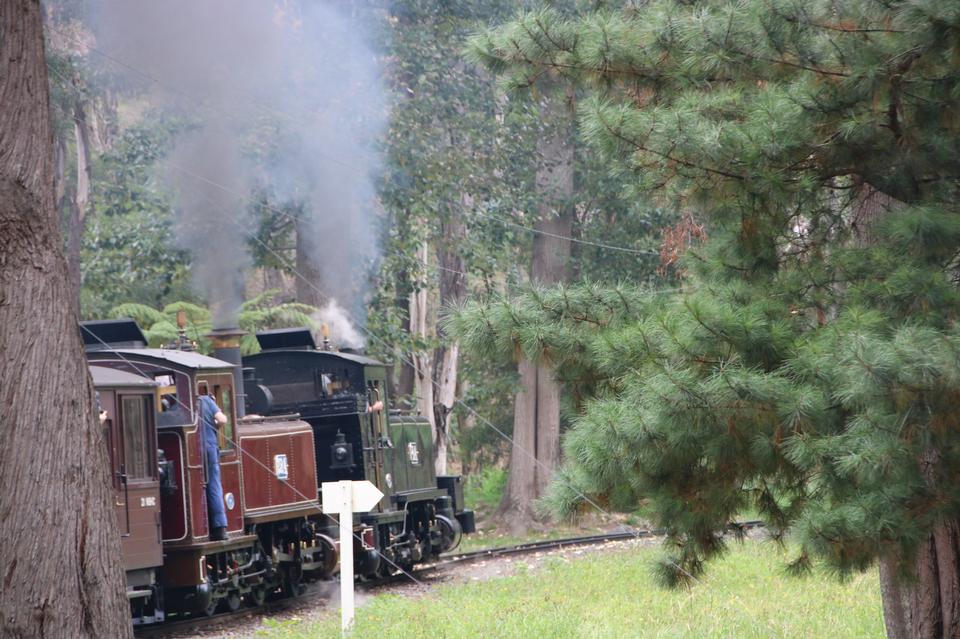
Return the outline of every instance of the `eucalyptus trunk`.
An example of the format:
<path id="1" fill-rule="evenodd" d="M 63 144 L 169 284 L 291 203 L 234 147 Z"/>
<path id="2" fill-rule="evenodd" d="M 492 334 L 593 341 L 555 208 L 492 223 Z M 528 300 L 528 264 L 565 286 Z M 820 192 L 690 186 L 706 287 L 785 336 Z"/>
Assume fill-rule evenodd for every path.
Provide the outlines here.
<path id="1" fill-rule="evenodd" d="M 325 284 L 323 280 L 324 274 L 317 269 L 316 262 L 310 255 L 315 249 L 309 238 L 314 235 L 313 222 L 302 218 L 294 220 L 296 237 L 295 244 L 295 268 L 300 277 L 296 278 L 295 289 L 297 302 L 323 308 L 328 302 Z"/>
<path id="2" fill-rule="evenodd" d="M 514 425 L 509 478 L 503 499 L 498 510 L 498 517 L 507 523 L 514 533 L 521 533 L 537 519 L 534 501 L 542 497 L 560 461 L 560 404 L 561 390 L 549 363 L 534 364 L 523 358 L 518 365 L 520 387 L 515 399 Z M 533 253 L 530 273 L 532 282 L 539 285 L 553 285 L 564 281 L 568 278 L 573 214 L 575 139 L 575 108 L 572 94 L 545 90 L 540 102 L 541 121 L 545 129 L 538 140 L 536 186 L 540 201 L 534 226 Z"/>
<path id="3" fill-rule="evenodd" d="M 112 504 L 105 443 L 95 416 L 93 391 L 73 306 L 55 206 L 53 150 L 40 0 L 6 0 L 0 4 L 0 160 L 0 397 L 0 534 L 0 636 L 13 638 L 52 637 L 91 638 L 132 636 L 124 575 L 119 552 L 120 541 Z"/>
<path id="4" fill-rule="evenodd" d="M 418 412 L 428 419 L 435 440 L 436 431 L 434 417 L 433 359 L 431 351 L 415 350 L 411 353 L 413 368 L 413 378 Z M 430 307 L 428 290 L 425 286 L 421 286 L 411 293 L 409 313 L 411 333 L 422 342 L 427 341 L 430 336 L 429 328 L 430 324 Z M 423 264 L 427 263 L 429 257 L 428 244 L 424 239 L 417 251 L 417 257 Z"/>
<path id="5" fill-rule="evenodd" d="M 449 428 L 449 418 L 457 399 L 459 364 L 459 343 L 446 334 L 442 326 L 438 324 L 439 345 L 434 355 L 434 378 L 436 382 L 436 393 L 433 410 L 434 416 L 434 438 L 436 454 L 436 474 L 448 474 L 448 451 L 450 443 Z M 449 308 L 460 304 L 466 296 L 466 283 L 464 271 L 464 262 L 460 249 L 461 241 L 466 231 L 461 212 L 473 206 L 473 199 L 469 194 L 461 193 L 458 210 L 452 212 L 450 218 L 441 224 L 441 249 L 438 256 L 439 268 L 439 300 L 441 308 Z"/>

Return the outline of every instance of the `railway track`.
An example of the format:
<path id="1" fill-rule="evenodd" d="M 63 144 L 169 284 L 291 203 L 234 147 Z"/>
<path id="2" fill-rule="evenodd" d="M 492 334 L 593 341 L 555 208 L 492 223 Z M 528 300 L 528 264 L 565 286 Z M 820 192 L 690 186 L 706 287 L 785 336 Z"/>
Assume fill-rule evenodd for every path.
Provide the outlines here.
<path id="1" fill-rule="evenodd" d="M 634 529 L 591 535 L 539 541 L 442 556 L 438 561 L 418 567 L 411 574 L 416 578 L 421 578 L 448 566 L 512 555 L 521 555 L 573 547 L 597 545 L 617 541 L 663 537 L 667 534 L 665 529 Z M 309 585 L 304 593 L 298 597 L 269 602 L 260 606 L 247 608 L 236 611 L 217 614 L 209 617 L 199 616 L 165 622 L 156 626 L 136 628 L 135 635 L 144 639 L 178 637 L 211 629 L 222 623 L 234 623 L 239 620 L 282 611 L 317 600 L 326 600 L 333 581 Z M 358 582 L 357 589 L 371 590 L 392 584 L 411 581 L 408 575 L 401 573 L 387 578 Z M 735 524 L 742 532 L 764 527 L 764 523 L 758 519 Z"/>

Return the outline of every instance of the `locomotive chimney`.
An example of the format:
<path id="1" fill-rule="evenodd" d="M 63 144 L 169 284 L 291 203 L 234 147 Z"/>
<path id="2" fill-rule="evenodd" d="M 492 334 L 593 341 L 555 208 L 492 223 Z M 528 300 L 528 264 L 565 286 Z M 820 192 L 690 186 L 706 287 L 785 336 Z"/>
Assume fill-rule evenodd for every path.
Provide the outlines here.
<path id="1" fill-rule="evenodd" d="M 246 398 L 241 361 L 240 338 L 248 333 L 238 328 L 216 328 L 205 336 L 211 340 L 213 348 L 213 356 L 217 358 L 228 362 L 234 365 L 233 373 L 234 381 L 236 410 L 238 418 L 245 416 L 245 406 Z"/>
<path id="2" fill-rule="evenodd" d="M 326 351 L 332 351 L 329 331 L 329 327 L 327 323 L 321 323 L 321 329 L 322 341 L 321 350 Z"/>
<path id="3" fill-rule="evenodd" d="M 165 347 L 171 349 L 190 352 L 195 350 L 195 345 L 187 336 L 186 325 L 187 327 L 187 318 L 186 313 L 182 308 L 176 312 L 176 321 L 178 334 L 176 340 Z"/>

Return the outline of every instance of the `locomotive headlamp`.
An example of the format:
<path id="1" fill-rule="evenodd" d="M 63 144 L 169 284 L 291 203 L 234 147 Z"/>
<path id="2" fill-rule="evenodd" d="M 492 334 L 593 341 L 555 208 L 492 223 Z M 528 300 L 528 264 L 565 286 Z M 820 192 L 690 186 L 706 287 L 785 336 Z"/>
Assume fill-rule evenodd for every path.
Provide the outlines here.
<path id="1" fill-rule="evenodd" d="M 347 442 L 343 433 L 338 431 L 334 442 L 331 446 L 331 469 L 341 469 L 348 470 L 354 468 L 353 459 L 353 449 L 352 444 Z"/>

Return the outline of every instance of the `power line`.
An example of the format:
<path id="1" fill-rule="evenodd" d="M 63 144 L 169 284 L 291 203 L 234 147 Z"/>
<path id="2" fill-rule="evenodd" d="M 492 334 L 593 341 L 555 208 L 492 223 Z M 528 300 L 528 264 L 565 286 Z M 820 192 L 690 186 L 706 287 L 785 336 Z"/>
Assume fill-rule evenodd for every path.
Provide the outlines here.
<path id="1" fill-rule="evenodd" d="M 109 352 L 116 356 L 143 377 L 149 379 L 153 378 L 123 354 L 87 327 L 80 324 L 81 328 L 99 342 Z M 235 449 L 279 480 L 281 480 L 274 470 L 259 460 L 251 453 L 238 445 Z M 381 553 L 380 557 L 419 586 L 424 585 L 408 572 Z M 312 497 L 303 493 L 290 483 L 284 482 L 297 496 L 307 501 L 319 501 L 319 495 Z M 188 415 L 193 415 L 193 408 L 187 405 L 175 394 L 173 398 L 179 406 L 186 410 Z M 330 515 L 324 512 L 318 504 L 315 508 L 320 514 L 332 519 Z M 354 532 L 353 537 L 362 543 L 364 542 L 361 536 Z M 197 417 L 198 428 L 202 427 L 202 418 Z M 96 364 L 88 361 L 89 366 Z"/>
<path id="2" fill-rule="evenodd" d="M 521 452 L 542 468 L 550 473 L 552 479 L 563 481 L 563 477 L 556 474 L 556 470 L 549 467 L 533 453 L 515 442 L 514 438 L 505 433 L 488 419 L 460 399 L 456 399 L 454 403 L 463 407 L 510 444 L 513 450 Z M 565 485 L 576 493 L 586 503 L 607 517 L 612 519 L 613 515 L 571 483 L 564 480 Z M 323 293 L 316 284 L 297 270 L 294 265 L 288 265 L 292 272 L 309 286 L 319 293 Z M 370 338 L 389 348 L 391 345 L 361 324 L 355 324 Z M 698 578 L 671 559 L 666 557 L 666 561 L 695 582 L 700 582 Z M 219 205 L 214 205 L 227 220 L 238 226 L 243 227 L 235 216 Z M 420 378 L 426 377 L 415 363 L 401 354 L 399 357 L 401 361 L 412 368 Z M 265 248 L 281 261 L 286 261 L 268 246 L 264 244 Z M 430 382 L 439 390 L 441 385 L 430 375 Z M 749 610 L 745 605 L 734 592 L 734 596 L 745 610 Z M 640 533 L 631 527 L 637 539 L 641 538 Z M 343 311 L 349 316 L 349 311 Z"/>
<path id="3" fill-rule="evenodd" d="M 165 83 L 154 76 L 131 65 L 102 50 L 81 41 L 74 36 L 48 24 L 50 29 L 114 63 L 146 79 L 151 83 L 165 90 L 188 99 L 202 107 L 215 111 L 235 121 L 244 121 L 238 114 L 211 104 L 205 100 L 183 90 Z M 519 229 L 529 233 L 609 250 L 639 255 L 659 255 L 659 252 L 647 249 L 638 249 L 592 241 L 553 233 L 530 227 L 474 210 L 472 214 L 492 220 L 502 225 Z M 298 117 L 286 111 L 265 104 L 247 95 L 244 100 L 267 112 L 280 117 L 295 125 L 303 125 L 304 116 Z M 362 169 L 331 155 L 318 152 L 318 156 L 351 170 L 360 175 L 366 174 Z"/>
<path id="4" fill-rule="evenodd" d="M 460 399 L 456 399 L 456 403 L 462 406 L 501 436 L 514 448 L 522 452 L 547 471 L 553 473 L 554 469 L 550 468 L 534 454 L 516 443 L 514 439 L 508 435 Z M 291 264 L 273 249 L 264 243 L 258 238 L 253 238 L 289 268 L 293 274 L 309 286 L 322 295 L 323 291 L 311 280 L 298 271 L 295 266 Z M 612 515 L 589 497 L 580 491 L 575 486 L 569 485 L 584 501 L 590 504 L 600 512 L 612 518 Z M 354 322 L 368 337 L 386 347 L 390 348 L 390 344 L 361 324 Z M 220 205 L 211 201 L 225 219 L 243 229 L 236 217 Z M 420 378 L 426 377 L 414 362 L 399 354 L 400 361 L 412 368 Z M 430 381 L 440 391 L 440 384 L 430 375 Z M 349 316 L 349 312 L 345 310 L 344 313 Z M 222 188 L 229 191 L 227 187 Z"/>
<path id="5" fill-rule="evenodd" d="M 589 245 L 600 248 L 635 254 L 646 255 L 659 255 L 659 252 L 647 249 L 637 249 L 613 245 L 570 237 L 565 236 L 522 225 L 517 223 L 502 219 L 492 215 L 474 211 L 473 214 L 496 221 L 504 225 L 513 227 L 531 233 L 580 244 Z"/>
<path id="6" fill-rule="evenodd" d="M 562 240 L 591 245 L 609 250 L 617 250 L 637 254 L 657 254 L 653 251 L 647 251 L 593 242 L 546 232 L 538 229 L 534 229 L 500 219 L 494 216 L 478 213 L 478 215 L 492 219 L 502 224 L 519 228 L 531 233 L 540 234 Z M 463 407 L 512 445 L 513 449 L 523 453 L 544 469 L 554 475 L 555 470 L 547 466 L 532 453 L 516 443 L 512 438 L 460 399 L 456 399 L 456 404 Z M 89 49 L 133 71 L 142 75 L 158 85 L 181 94 L 188 95 L 181 91 L 166 87 L 156 79 L 92 47 Z M 579 497 L 594 508 L 608 517 L 612 517 L 611 513 L 606 510 L 572 484 L 567 483 L 568 487 L 572 489 Z M 318 292 L 323 293 L 313 282 L 304 276 L 292 266 L 288 265 L 291 271 Z M 389 344 L 364 326 L 357 324 L 369 337 L 389 348 Z M 244 198 L 248 198 L 212 181 L 202 176 L 195 176 L 211 185 Z M 671 561 L 677 569 L 695 581 L 699 581 L 696 577 L 677 564 Z M 400 359 L 421 375 L 421 372 L 414 363 L 401 356 Z M 356 167 L 328 157 L 339 164 L 356 170 Z M 278 258 L 285 262 L 273 249 L 264 244 L 266 248 Z M 416 579 L 388 560 L 411 579 L 419 584 Z M 439 383 L 430 376 L 431 383 L 439 389 Z M 240 225 L 236 218 L 230 217 L 235 224 Z M 196 98 L 190 98 L 201 104 Z"/>

